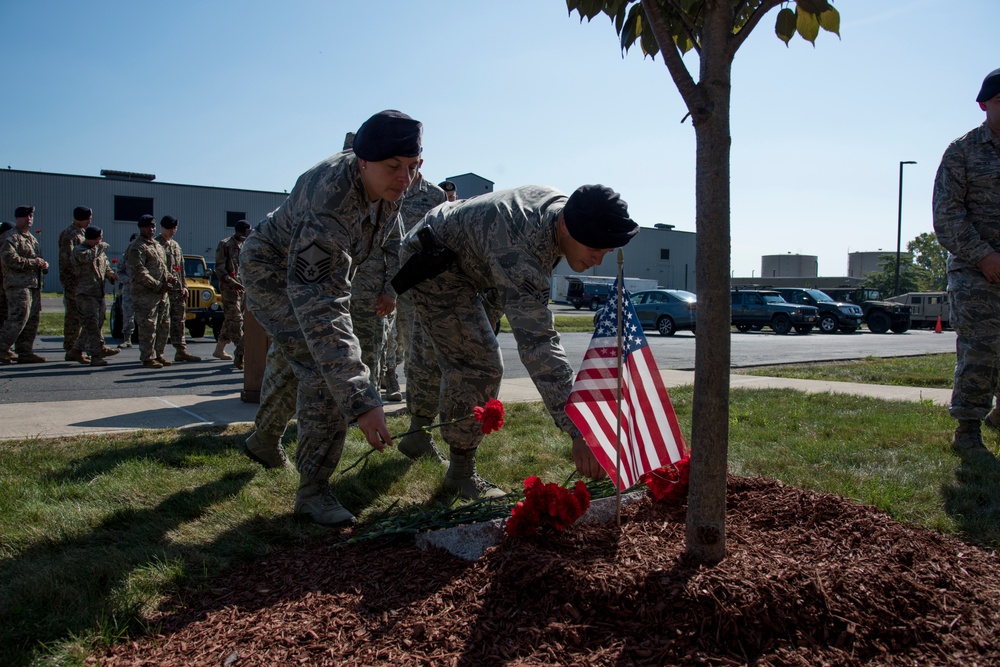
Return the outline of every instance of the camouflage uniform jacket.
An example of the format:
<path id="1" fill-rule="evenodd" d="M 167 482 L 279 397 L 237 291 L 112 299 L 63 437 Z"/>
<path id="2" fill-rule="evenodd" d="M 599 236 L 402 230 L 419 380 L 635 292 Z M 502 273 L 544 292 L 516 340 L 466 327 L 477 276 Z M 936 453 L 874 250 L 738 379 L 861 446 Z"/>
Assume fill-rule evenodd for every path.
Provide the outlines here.
<path id="1" fill-rule="evenodd" d="M 239 282 L 239 254 L 244 243 L 235 234 L 220 241 L 217 247 L 215 257 L 215 271 L 220 287 L 235 287 Z"/>
<path id="2" fill-rule="evenodd" d="M 353 332 L 349 311 L 351 284 L 358 265 L 366 259 L 376 245 L 385 247 L 398 242 L 401 235 L 398 203 L 383 200 L 372 206 L 366 195 L 356 157 L 346 150 L 316 165 L 300 176 L 285 202 L 262 221 L 244 243 L 242 254 L 252 253 L 257 262 L 264 256 L 272 257 L 278 269 L 286 269 L 287 294 L 311 354 L 333 397 L 345 414 L 356 415 L 381 405 L 378 390 L 370 384 L 368 371 L 362 362 L 359 343 Z M 398 269 L 399 257 L 386 254 L 393 276 Z"/>
<path id="3" fill-rule="evenodd" d="M 130 244 L 126 252 L 126 259 L 132 279 L 133 292 L 140 290 L 150 293 L 164 293 L 164 288 L 169 271 L 164 248 L 154 239 L 147 239 L 141 236 Z"/>
<path id="4" fill-rule="evenodd" d="M 407 232 L 415 226 L 430 210 L 448 200 L 445 193 L 440 187 L 421 178 L 417 184 L 408 189 L 400 203 L 403 228 Z"/>
<path id="5" fill-rule="evenodd" d="M 187 287 L 183 252 L 179 244 L 173 239 L 167 240 L 162 234 L 155 236 L 155 241 L 164 247 L 166 264 L 169 271 L 173 273 L 178 279 L 178 282 L 171 290 L 178 292 Z"/>
<path id="6" fill-rule="evenodd" d="M 458 258 L 450 268 L 432 280 L 464 282 L 469 290 L 483 295 L 490 321 L 497 321 L 501 314 L 506 314 L 518 345 L 519 355 L 555 422 L 563 431 L 570 432 L 575 428 L 563 410 L 573 384 L 573 372 L 554 326 L 554 318 L 548 306 L 552 272 L 561 259 L 556 236 L 558 217 L 568 197 L 555 189 L 541 186 L 525 186 L 519 188 L 487 194 L 434 209 L 404 238 L 401 262 L 405 261 L 421 247 L 415 232 L 423 225 L 431 226 L 443 244 L 455 252 Z"/>
<path id="7" fill-rule="evenodd" d="M 75 249 L 84 242 L 85 238 L 84 228 L 80 228 L 76 224 L 72 223 L 61 232 L 58 239 L 58 245 L 59 253 L 58 257 L 59 279 L 65 289 L 69 285 L 73 285 L 76 276 L 72 259 L 72 255 Z"/>
<path id="8" fill-rule="evenodd" d="M 5 288 L 25 288 L 40 289 L 42 285 L 41 271 L 39 261 L 41 259 L 39 243 L 30 230 L 21 233 L 15 228 L 8 231 L 2 238 L 0 242 L 0 262 L 3 268 L 3 282 Z"/>
<path id="9" fill-rule="evenodd" d="M 946 150 L 936 175 L 933 194 L 933 224 L 939 243 L 950 252 L 948 264 L 949 272 L 976 267 L 977 263 L 992 252 L 1000 250 L 1000 137 L 984 124 L 952 142 Z"/>
<path id="10" fill-rule="evenodd" d="M 115 274 L 105 253 L 109 244 L 101 242 L 92 247 L 82 243 L 75 248 L 71 256 L 77 288 L 77 295 L 104 298 L 104 280 L 110 281 L 114 279 Z"/>

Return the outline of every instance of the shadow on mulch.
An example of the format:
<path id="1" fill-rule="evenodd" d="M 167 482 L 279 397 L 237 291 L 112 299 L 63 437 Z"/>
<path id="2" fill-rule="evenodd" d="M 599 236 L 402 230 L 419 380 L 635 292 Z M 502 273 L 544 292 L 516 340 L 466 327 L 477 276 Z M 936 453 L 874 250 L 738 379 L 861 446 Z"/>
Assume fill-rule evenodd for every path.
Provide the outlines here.
<path id="1" fill-rule="evenodd" d="M 156 616 L 157 634 L 112 649 L 101 658 L 104 665 L 461 665 L 649 665 L 682 664 L 743 665 L 1000 665 L 996 631 L 1000 624 L 1000 557 L 946 536 L 897 524 L 881 511 L 837 497 L 786 487 L 771 479 L 730 477 L 728 493 L 728 558 L 712 568 L 691 563 L 683 555 L 685 509 L 659 506 L 647 499 L 622 510 L 622 525 L 590 525 L 535 539 L 506 540 L 471 565 L 440 551 L 423 552 L 408 543 L 365 543 L 344 547 L 329 541 L 279 553 L 234 571 L 182 607 Z"/>

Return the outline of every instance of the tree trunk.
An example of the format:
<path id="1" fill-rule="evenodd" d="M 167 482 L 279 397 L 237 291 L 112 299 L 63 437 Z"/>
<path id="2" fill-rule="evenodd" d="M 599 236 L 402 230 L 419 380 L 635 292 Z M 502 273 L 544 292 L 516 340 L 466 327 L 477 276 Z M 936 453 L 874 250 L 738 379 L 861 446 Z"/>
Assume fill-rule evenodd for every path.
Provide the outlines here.
<path id="1" fill-rule="evenodd" d="M 719 562 L 726 557 L 726 483 L 728 452 L 729 384 L 731 353 L 731 304 L 730 287 L 731 245 L 730 222 L 730 111 L 732 55 L 729 49 L 733 23 L 733 0 L 709 0 L 706 4 L 700 59 L 700 87 L 706 107 L 691 110 L 696 132 L 696 212 L 697 340 L 695 360 L 689 503 L 686 526 L 686 550 L 688 555 L 703 562 Z"/>

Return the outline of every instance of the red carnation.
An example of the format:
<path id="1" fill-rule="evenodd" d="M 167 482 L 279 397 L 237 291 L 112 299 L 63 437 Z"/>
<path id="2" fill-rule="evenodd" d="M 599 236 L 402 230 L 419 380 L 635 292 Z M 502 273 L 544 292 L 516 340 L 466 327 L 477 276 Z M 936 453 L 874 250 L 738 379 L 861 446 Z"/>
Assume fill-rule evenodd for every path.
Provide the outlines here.
<path id="1" fill-rule="evenodd" d="M 590 506 L 590 495 L 583 481 L 578 481 L 572 491 L 552 483 L 545 484 L 536 476 L 531 476 L 524 480 L 525 498 L 514 506 L 505 525 L 505 532 L 512 537 L 523 537 L 535 535 L 539 530 L 547 527 L 560 532 L 571 526 Z"/>
<path id="2" fill-rule="evenodd" d="M 504 408 L 502 402 L 496 399 L 489 399 L 484 407 L 478 406 L 474 407 L 474 416 L 476 420 L 482 423 L 482 431 L 485 435 L 498 430 L 504 425 Z"/>
<path id="3" fill-rule="evenodd" d="M 174 267 L 173 265 L 173 270 L 177 272 L 180 272 L 180 267 L 175 265 Z"/>
<path id="4" fill-rule="evenodd" d="M 651 495 L 656 502 L 674 503 L 686 500 L 687 496 L 690 471 L 690 456 L 686 456 L 675 463 L 666 465 L 662 467 L 644 474 L 639 479 L 646 485 Z"/>
<path id="5" fill-rule="evenodd" d="M 110 261 L 114 264 L 115 264 L 119 261 L 117 260 L 119 259 L 115 258 Z"/>
<path id="6" fill-rule="evenodd" d="M 41 233 L 41 229 L 35 229 L 34 232 L 35 234 L 39 234 Z"/>

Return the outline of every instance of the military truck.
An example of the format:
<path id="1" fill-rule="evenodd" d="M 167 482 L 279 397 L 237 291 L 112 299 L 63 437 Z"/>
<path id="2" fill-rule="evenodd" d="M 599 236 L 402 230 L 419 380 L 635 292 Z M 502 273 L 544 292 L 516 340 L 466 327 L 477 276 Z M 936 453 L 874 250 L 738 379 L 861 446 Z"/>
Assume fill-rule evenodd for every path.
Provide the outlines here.
<path id="1" fill-rule="evenodd" d="M 889 298 L 887 300 L 908 305 L 911 310 L 911 324 L 913 328 L 935 328 L 939 317 L 943 328 L 950 328 L 950 300 L 947 292 L 941 291 L 928 291 L 926 292 L 912 292 Z"/>
<path id="2" fill-rule="evenodd" d="M 188 290 L 186 317 L 186 327 L 191 338 L 199 338 L 204 336 L 209 327 L 217 339 L 224 319 L 221 296 L 211 283 L 208 269 L 204 257 L 196 255 L 184 255 L 184 267 Z M 123 338 L 123 317 L 120 291 L 116 291 L 116 295 L 110 311 L 110 326 L 112 338 Z M 133 333 L 133 342 L 137 342 L 137 334 Z"/>
<path id="3" fill-rule="evenodd" d="M 903 333 L 910 329 L 911 323 L 911 309 L 907 305 L 884 300 L 879 290 L 874 288 L 858 287 L 825 287 L 822 291 L 837 301 L 848 302 L 861 306 L 865 323 L 871 332 L 881 334 L 891 331 L 895 333 Z"/>

